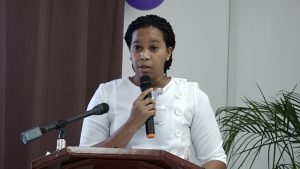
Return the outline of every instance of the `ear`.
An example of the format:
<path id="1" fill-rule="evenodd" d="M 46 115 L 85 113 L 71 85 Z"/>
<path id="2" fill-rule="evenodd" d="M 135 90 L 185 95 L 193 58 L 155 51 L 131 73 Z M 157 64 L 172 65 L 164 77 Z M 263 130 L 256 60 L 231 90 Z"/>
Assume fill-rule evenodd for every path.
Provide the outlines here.
<path id="1" fill-rule="evenodd" d="M 166 57 L 166 61 L 167 59 L 168 61 L 171 56 L 173 51 L 173 48 L 172 47 L 168 47 L 167 49 L 167 53 L 168 53 Z"/>

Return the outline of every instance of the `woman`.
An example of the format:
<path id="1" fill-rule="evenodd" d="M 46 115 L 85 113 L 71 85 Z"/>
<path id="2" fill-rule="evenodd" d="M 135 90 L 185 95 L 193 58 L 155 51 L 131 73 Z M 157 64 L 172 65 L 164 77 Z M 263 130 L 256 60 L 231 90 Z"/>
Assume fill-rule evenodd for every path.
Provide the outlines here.
<path id="1" fill-rule="evenodd" d="M 125 35 L 125 40 L 130 52 L 130 59 L 132 63 L 132 67 L 135 73 L 132 77 L 119 79 L 109 82 L 101 84 L 89 103 L 88 110 L 100 103 L 105 102 L 109 104 L 110 109 L 107 114 L 100 116 L 92 116 L 85 119 L 83 125 L 81 136 L 80 145 L 85 146 L 116 147 L 163 149 L 206 168 L 221 169 L 226 168 L 226 156 L 222 147 L 222 141 L 216 120 L 207 96 L 199 88 L 197 83 L 193 82 L 188 82 L 184 79 L 167 76 L 166 70 L 170 68 L 172 61 L 172 55 L 175 45 L 175 36 L 171 26 L 165 19 L 154 15 L 147 15 L 138 18 L 130 24 Z M 155 124 L 156 137 L 151 139 L 146 137 L 144 125 L 147 119 L 155 114 L 154 122 Z M 141 76 L 150 76 L 152 87 L 141 93 L 139 85 Z M 155 98 L 145 98 L 151 91 Z"/>

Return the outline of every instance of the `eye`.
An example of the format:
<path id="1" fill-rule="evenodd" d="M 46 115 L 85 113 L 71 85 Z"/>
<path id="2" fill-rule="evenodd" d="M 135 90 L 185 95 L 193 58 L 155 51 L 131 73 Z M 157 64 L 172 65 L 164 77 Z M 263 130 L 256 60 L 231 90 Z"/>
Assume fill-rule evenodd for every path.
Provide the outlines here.
<path id="1" fill-rule="evenodd" d="M 132 47 L 134 51 L 138 51 L 142 49 L 143 48 L 139 45 L 135 45 Z"/>
<path id="2" fill-rule="evenodd" d="M 150 50 L 152 51 L 156 51 L 160 48 L 157 46 L 150 46 Z"/>

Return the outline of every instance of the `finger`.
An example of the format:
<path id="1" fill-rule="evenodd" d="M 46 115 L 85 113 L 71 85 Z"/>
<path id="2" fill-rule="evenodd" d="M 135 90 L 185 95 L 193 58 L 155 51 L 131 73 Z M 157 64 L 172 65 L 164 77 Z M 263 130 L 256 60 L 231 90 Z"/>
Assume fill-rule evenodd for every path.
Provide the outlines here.
<path id="1" fill-rule="evenodd" d="M 142 101 L 144 105 L 155 104 L 156 104 L 155 100 L 151 98 L 147 98 Z"/>
<path id="2" fill-rule="evenodd" d="M 150 104 L 146 106 L 148 111 L 153 110 L 155 110 L 155 105 L 154 104 Z"/>
<path id="3" fill-rule="evenodd" d="M 155 116 L 156 114 L 156 110 L 150 110 L 149 112 L 150 116 Z"/>
<path id="4" fill-rule="evenodd" d="M 144 99 L 149 93 L 153 91 L 153 88 L 150 88 L 144 91 L 138 96 L 137 100 L 141 100 L 139 101 L 143 100 L 144 100 Z"/>

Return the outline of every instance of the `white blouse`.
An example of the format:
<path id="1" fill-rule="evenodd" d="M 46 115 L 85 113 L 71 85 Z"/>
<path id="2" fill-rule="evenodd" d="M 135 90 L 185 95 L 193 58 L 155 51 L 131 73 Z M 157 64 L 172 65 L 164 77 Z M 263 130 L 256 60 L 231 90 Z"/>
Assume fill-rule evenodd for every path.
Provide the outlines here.
<path id="1" fill-rule="evenodd" d="M 148 149 L 158 149 L 167 151 L 201 166 L 211 160 L 218 160 L 226 163 L 226 156 L 223 149 L 221 135 L 215 117 L 214 113 L 210 105 L 209 100 L 206 94 L 200 90 L 198 84 L 194 82 L 189 82 L 185 79 L 177 78 L 173 78 L 164 88 L 153 91 L 152 95 L 156 101 L 156 115 L 154 118 L 156 138 L 149 139 L 146 137 L 145 126 L 141 127 L 133 136 L 127 146 L 127 148 Z M 124 78 L 108 82 L 100 85 L 90 102 L 87 109 L 90 110 L 97 104 L 105 102 L 110 106 L 110 110 L 105 115 L 96 115 L 88 117 L 84 119 L 80 141 L 80 146 L 91 146 L 101 142 L 108 138 L 126 122 L 130 115 L 132 104 L 141 92 L 139 86 L 134 85 L 128 78 Z"/>

